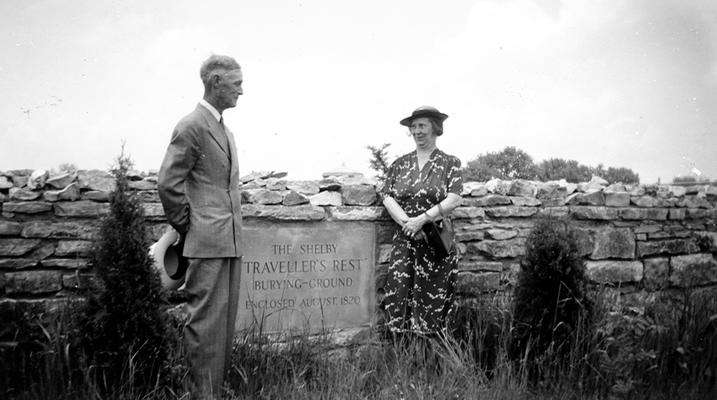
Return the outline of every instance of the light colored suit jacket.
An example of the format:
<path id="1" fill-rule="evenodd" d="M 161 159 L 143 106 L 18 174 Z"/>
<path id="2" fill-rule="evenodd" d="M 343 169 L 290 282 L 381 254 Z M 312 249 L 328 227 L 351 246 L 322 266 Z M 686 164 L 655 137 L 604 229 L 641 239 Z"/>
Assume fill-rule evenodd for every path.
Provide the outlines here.
<path id="1" fill-rule="evenodd" d="M 197 105 L 196 109 L 180 121 L 174 130 L 159 172 L 158 181 L 159 194 L 168 222 L 179 232 L 186 235 L 183 255 L 192 258 L 242 257 L 241 236 L 242 221 L 241 217 L 240 186 L 237 155 L 233 134 L 221 125 L 203 105 Z"/>

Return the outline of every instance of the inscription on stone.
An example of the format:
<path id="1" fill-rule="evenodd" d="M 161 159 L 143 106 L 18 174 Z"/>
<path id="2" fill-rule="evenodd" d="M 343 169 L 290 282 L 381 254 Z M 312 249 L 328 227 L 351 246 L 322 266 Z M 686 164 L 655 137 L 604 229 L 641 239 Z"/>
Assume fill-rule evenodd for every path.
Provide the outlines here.
<path id="1" fill-rule="evenodd" d="M 361 327 L 370 324 L 374 301 L 374 261 L 375 229 L 372 224 L 354 223 L 342 223 L 340 227 L 329 223 L 312 224 L 308 223 L 281 227 L 275 225 L 257 226 L 244 226 L 243 231 L 244 249 L 237 330 L 260 326 L 264 332 L 295 330 L 303 332 L 317 332 L 327 329 Z"/>

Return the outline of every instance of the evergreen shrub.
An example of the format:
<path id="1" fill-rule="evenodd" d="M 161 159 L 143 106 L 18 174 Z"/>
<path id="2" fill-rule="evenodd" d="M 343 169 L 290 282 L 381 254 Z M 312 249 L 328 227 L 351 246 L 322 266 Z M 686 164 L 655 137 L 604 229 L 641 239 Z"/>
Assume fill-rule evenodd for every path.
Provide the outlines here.
<path id="1" fill-rule="evenodd" d="M 76 317 L 76 346 L 86 358 L 85 363 L 90 366 L 90 379 L 98 384 L 98 390 L 112 392 L 122 385 L 124 391 L 128 385 L 140 392 L 156 384 L 169 350 L 169 324 L 167 315 L 164 311 L 166 303 L 158 275 L 154 270 L 152 260 L 148 254 L 149 243 L 143 210 L 139 198 L 129 190 L 128 173 L 133 163 L 123 150 L 111 172 L 116 179 L 116 190 L 111 194 L 109 214 L 103 218 L 99 234 L 94 243 L 90 261 L 98 282 L 88 295 L 86 301 Z"/>
<path id="2" fill-rule="evenodd" d="M 513 324 L 511 336 L 510 353 L 511 358 L 525 360 L 529 363 L 544 354 L 549 350 L 555 366 L 567 358 L 579 333 L 586 333 L 585 329 L 591 318 L 592 304 L 586 293 L 587 280 L 583 261 L 580 255 L 576 232 L 568 220 L 554 217 L 544 217 L 536 220 L 535 224 L 526 241 L 526 252 L 522 261 L 513 299 Z"/>

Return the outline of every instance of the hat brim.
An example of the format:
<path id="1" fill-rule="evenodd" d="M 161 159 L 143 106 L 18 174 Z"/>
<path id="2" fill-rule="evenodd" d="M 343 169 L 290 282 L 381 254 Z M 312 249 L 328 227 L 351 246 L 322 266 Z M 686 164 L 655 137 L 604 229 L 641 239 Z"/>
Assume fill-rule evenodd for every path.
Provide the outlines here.
<path id="1" fill-rule="evenodd" d="M 158 241 L 151 246 L 149 252 L 154 261 L 153 265 L 160 277 L 163 288 L 170 290 L 176 290 L 184 284 L 184 278 L 189 263 L 187 258 L 182 256 L 183 246 L 183 241 L 176 245 L 178 234 L 175 230 L 170 230 L 163 235 Z"/>
<path id="2" fill-rule="evenodd" d="M 414 113 L 410 116 L 401 120 L 400 124 L 404 126 L 410 127 L 412 120 L 424 117 L 433 118 L 441 122 L 448 118 L 448 115 L 443 113 L 430 110 L 422 110 Z"/>

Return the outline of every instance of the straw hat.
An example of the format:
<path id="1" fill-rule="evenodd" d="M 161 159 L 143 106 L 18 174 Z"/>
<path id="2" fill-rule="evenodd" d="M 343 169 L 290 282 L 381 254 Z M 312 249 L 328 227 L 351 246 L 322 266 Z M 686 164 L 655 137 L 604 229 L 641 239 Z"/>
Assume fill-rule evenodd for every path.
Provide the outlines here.
<path id="1" fill-rule="evenodd" d="M 160 276 L 162 287 L 169 290 L 176 290 L 184 284 L 184 278 L 189 263 L 187 258 L 182 255 L 184 241 L 175 244 L 179 235 L 176 230 L 172 229 L 166 232 L 157 242 L 150 246 L 149 254 L 154 259 L 154 267 L 158 272 Z"/>

